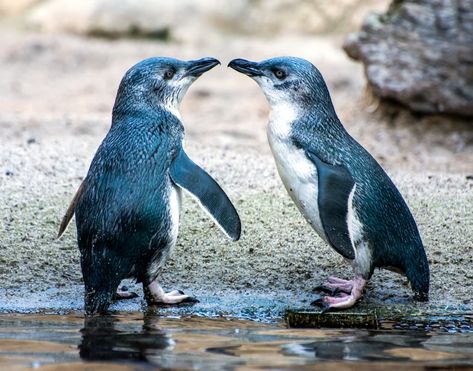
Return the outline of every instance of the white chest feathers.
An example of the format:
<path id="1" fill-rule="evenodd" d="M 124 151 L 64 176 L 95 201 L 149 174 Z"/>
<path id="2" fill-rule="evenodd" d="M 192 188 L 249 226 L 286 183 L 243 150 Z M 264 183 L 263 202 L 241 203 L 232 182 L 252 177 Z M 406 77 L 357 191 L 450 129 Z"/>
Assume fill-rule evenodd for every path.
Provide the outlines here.
<path id="1" fill-rule="evenodd" d="M 323 228 L 320 217 L 318 206 L 318 187 L 317 168 L 306 156 L 303 150 L 295 146 L 290 139 L 291 124 L 297 117 L 297 112 L 289 106 L 284 105 L 273 108 L 268 127 L 267 132 L 269 144 L 275 160 L 279 175 L 287 191 L 299 210 L 318 234 L 325 240 L 327 240 Z"/>
<path id="2" fill-rule="evenodd" d="M 170 247 L 172 248 L 176 243 L 178 234 L 180 214 L 181 204 L 181 192 L 180 188 L 172 184 L 171 183 L 169 194 L 169 209 L 171 225 L 170 227 L 169 234 Z"/>

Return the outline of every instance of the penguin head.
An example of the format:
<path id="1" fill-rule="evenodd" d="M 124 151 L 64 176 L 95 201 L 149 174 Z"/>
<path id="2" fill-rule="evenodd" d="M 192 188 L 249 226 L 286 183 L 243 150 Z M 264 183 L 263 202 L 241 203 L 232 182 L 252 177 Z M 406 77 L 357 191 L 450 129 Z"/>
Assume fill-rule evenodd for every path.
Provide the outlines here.
<path id="1" fill-rule="evenodd" d="M 278 57 L 256 62 L 250 61 L 243 59 L 235 59 L 230 62 L 228 66 L 250 77 L 257 82 L 263 91 L 268 101 L 273 108 L 278 105 L 285 104 L 296 106 L 301 109 L 311 108 L 315 106 L 327 111 L 333 108 L 329 92 L 320 71 L 311 63 L 304 59 L 293 57 Z"/>
<path id="2" fill-rule="evenodd" d="M 115 104 L 115 108 L 120 107 L 129 107 L 135 104 L 153 106 L 160 106 L 170 109 L 178 109 L 180 103 L 187 90 L 196 79 L 205 72 L 211 69 L 220 63 L 217 59 L 208 57 L 196 60 L 184 61 L 172 58 L 162 57 L 154 57 L 142 61 L 130 68 L 122 79 L 117 94 Z"/>

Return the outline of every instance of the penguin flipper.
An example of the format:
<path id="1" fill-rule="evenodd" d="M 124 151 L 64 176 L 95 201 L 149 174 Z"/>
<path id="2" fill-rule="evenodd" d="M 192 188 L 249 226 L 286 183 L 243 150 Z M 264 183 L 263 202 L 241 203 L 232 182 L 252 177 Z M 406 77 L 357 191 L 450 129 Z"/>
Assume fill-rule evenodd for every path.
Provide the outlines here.
<path id="1" fill-rule="evenodd" d="M 350 238 L 347 220 L 350 196 L 355 184 L 354 180 L 349 172 L 345 167 L 332 165 L 323 161 L 315 154 L 311 151 L 306 151 L 307 156 L 316 166 L 318 174 L 318 196 L 319 212 L 322 224 L 327 238 L 336 251 L 346 258 L 351 259 L 355 259 L 355 251 Z"/>
<path id="2" fill-rule="evenodd" d="M 59 239 L 62 235 L 66 229 L 71 219 L 74 214 L 76 205 L 80 198 L 85 188 L 85 183 L 86 185 L 85 179 L 80 185 L 69 206 L 65 214 L 62 219 L 59 229 L 57 237 Z"/>
<path id="3" fill-rule="evenodd" d="M 181 147 L 178 154 L 171 164 L 170 173 L 172 181 L 196 197 L 205 211 L 207 211 L 216 224 L 221 228 L 228 237 L 235 241 L 239 239 L 241 231 L 241 224 L 239 216 L 235 208 L 225 193 L 213 178 L 191 160 Z"/>

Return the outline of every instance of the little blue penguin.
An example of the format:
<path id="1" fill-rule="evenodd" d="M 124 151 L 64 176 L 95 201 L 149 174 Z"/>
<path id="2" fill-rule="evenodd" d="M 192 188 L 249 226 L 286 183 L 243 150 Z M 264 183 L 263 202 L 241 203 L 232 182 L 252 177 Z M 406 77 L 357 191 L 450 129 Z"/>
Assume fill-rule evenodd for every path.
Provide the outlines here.
<path id="1" fill-rule="evenodd" d="M 228 66 L 254 79 L 263 91 L 271 107 L 271 111 L 267 131 L 269 143 L 281 178 L 290 196 L 300 211 L 320 237 L 352 264 L 355 277 L 351 280 L 330 277 L 325 285 L 319 286 L 319 290 L 331 292 L 331 296 L 323 296 L 312 302 L 325 310 L 348 308 L 354 305 L 361 297 L 365 286 L 376 268 L 386 268 L 403 274 L 408 278 L 417 300 L 428 301 L 429 283 L 429 266 L 417 226 L 403 198 L 391 180 L 374 158 L 347 132 L 337 116 L 326 84 L 319 70 L 311 63 L 303 59 L 292 57 L 280 57 L 257 62 L 236 58 Z"/>
<path id="2" fill-rule="evenodd" d="M 85 288 L 85 310 L 88 315 L 105 312 L 114 296 L 127 297 L 127 292 L 116 292 L 121 279 L 133 278 L 142 283 L 147 305 L 182 303 L 193 299 L 178 290 L 165 293 L 157 281 L 157 277 L 176 242 L 178 231 L 182 189 L 194 196 L 219 227 L 233 240 L 239 240 L 241 228 L 240 218 L 230 200 L 214 179 L 192 161 L 186 154 L 183 147 L 184 130 L 179 111 L 179 105 L 188 88 L 200 75 L 221 63 L 213 58 L 184 61 L 171 58 L 156 57 L 141 61 L 126 72 L 120 83 L 112 113 L 111 128 L 95 154 L 87 174 L 74 197 L 62 221 L 59 231 L 61 237 L 74 213 L 76 218 L 78 244 L 81 255 L 81 266 Z"/>

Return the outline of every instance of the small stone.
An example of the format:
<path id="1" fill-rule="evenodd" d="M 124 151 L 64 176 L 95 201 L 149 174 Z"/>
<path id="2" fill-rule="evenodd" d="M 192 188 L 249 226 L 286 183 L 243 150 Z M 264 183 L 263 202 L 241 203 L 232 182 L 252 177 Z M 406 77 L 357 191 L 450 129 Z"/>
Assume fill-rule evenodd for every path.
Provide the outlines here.
<path id="1" fill-rule="evenodd" d="M 14 175 L 13 171 L 10 170 L 6 170 L 5 173 L 6 176 L 13 176 Z"/>
<path id="2" fill-rule="evenodd" d="M 28 145 L 36 143 L 36 139 L 34 138 L 29 138 L 27 141 L 27 143 Z"/>

